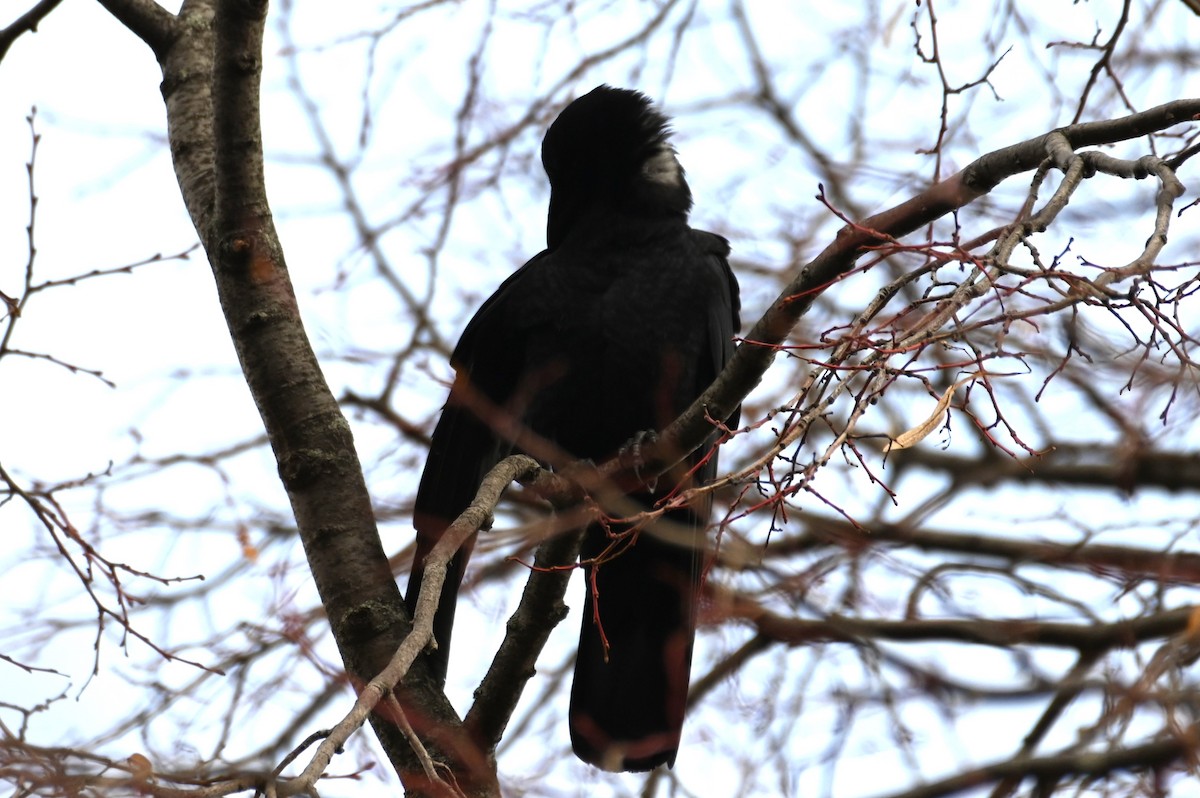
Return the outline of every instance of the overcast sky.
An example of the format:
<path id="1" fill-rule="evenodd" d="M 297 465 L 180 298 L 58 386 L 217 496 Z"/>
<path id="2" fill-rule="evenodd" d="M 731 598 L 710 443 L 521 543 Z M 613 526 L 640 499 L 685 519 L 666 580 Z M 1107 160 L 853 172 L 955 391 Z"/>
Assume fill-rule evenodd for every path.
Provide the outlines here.
<path id="1" fill-rule="evenodd" d="M 0 365 L 0 462 L 31 483 L 75 479 L 131 457 L 205 451 L 255 437 L 262 427 L 236 366 L 204 255 L 193 255 L 47 292 L 32 299 L 12 344 L 103 376 L 75 372 L 49 360 L 6 358 Z M 67 0 L 33 35 L 20 38 L 0 68 L 0 291 L 18 295 L 28 255 L 30 126 L 26 119 L 36 105 L 37 283 L 186 252 L 197 242 L 179 196 L 165 142 L 159 71 L 148 49 L 92 1 Z M 579 94 L 602 82 L 638 86 L 679 114 L 677 144 L 697 201 L 695 224 L 738 233 L 734 254 L 751 261 L 787 262 L 790 255 L 771 236 L 783 207 L 820 220 L 816 178 L 804 157 L 774 143 L 770 122 L 706 112 L 702 102 L 744 75 L 721 4 L 700 3 L 695 34 L 671 61 L 659 42 L 644 66 L 626 58 L 579 78 Z M 870 107 L 872 125 L 895 125 L 898 149 L 863 174 L 855 195 L 868 211 L 885 207 L 933 173 L 929 158 L 908 145 L 915 131 L 932 144 L 941 97 L 912 48 L 908 0 L 863 11 L 855 4 L 807 4 L 799 15 L 776 9 L 758 27 L 767 57 L 804 64 L 784 77 L 807 121 L 827 114 L 831 124 L 808 127 L 817 144 L 841 158 L 871 161 L 876 154 L 840 151 L 856 102 Z M 279 35 L 271 30 L 264 86 L 264 122 L 271 198 L 308 328 L 320 353 L 386 350 L 407 328 L 394 296 L 378 289 L 327 172 L 310 162 L 317 149 L 308 121 L 288 88 Z M 462 63 L 482 31 L 482 3 L 465 3 L 425 16 L 377 52 L 379 75 L 369 86 L 373 138 L 354 176 L 371 218 L 379 223 L 404 209 L 414 189 L 405 175 L 444 160 L 463 83 Z M 90 606 L 69 574 L 50 575 L 41 562 L 16 566 L 38 532 L 21 507 L 0 507 L 6 592 L 29 592 L 58 616 L 84 620 L 47 643 L 21 637 L 20 605 L 0 608 L 2 629 L 18 629 L 0 648 L 37 656 L 70 677 L 3 673 L 0 701 L 18 702 L 68 689 L 74 738 L 103 729 L 111 706 L 140 700 L 110 668 L 179 683 L 196 675 L 185 666 L 161 667 L 136 643 L 128 660 L 107 632 L 101 674 L 80 694 L 92 667 Z M 440 333 L 453 342 L 464 321 L 461 296 L 482 297 L 543 244 L 545 187 L 534 159 L 492 197 L 464 207 L 440 265 L 456 276 L 435 298 Z M 1026 51 L 1020 43 L 992 74 L 994 90 L 971 95 L 981 122 L 948 149 L 944 174 L 982 153 L 1070 121 L 1072 92 L 1094 61 L 1066 54 Z M 496 100 L 546 92 L 578 57 L 622 38 L 629 20 L 649 12 L 628 1 L 557 37 L 543 52 L 537 26 L 506 18 L 490 47 L 486 88 Z M 232 461 L 224 477 L 201 468 L 110 489 L 105 500 L 128 513 L 168 504 L 179 516 L 229 521 L 243 507 L 287 505 L 268 454 L 261 450 Z M 342 43 L 306 57 L 303 75 L 339 152 L 350 158 L 362 131 L 364 43 Z M 198 533 L 149 542 L 139 534 L 105 540 L 106 551 L 160 574 L 218 573 L 241 556 L 240 542 L 230 534 Z M 929 706 L 929 718 L 910 718 L 937 743 L 920 749 L 927 774 L 1010 752 L 1013 739 L 990 733 L 1006 710 L 947 727 Z M 809 765 L 829 736 L 824 729 L 807 741 L 798 733 L 796 794 L 864 795 L 900 786 L 881 783 L 879 771 L 908 773 L 894 751 L 872 754 L 868 732 L 855 753 L 862 768 L 840 768 L 834 789 Z M 316 596 L 295 571 L 245 576 L 241 603 L 217 603 L 186 619 L 198 628 L 179 642 L 234 624 L 247 607 L 312 606 Z M 878 82 L 862 97 L 843 62 L 816 54 L 832 47 L 858 14 L 876 14 L 892 31 L 871 55 L 877 71 L 906 79 Z M 396 449 L 392 430 L 363 420 L 354 428 L 378 498 L 409 492 L 417 471 Z M 307 7 L 297 16 L 294 34 L 301 44 L 325 43 L 378 23 L 387 14 L 340 9 L 337 15 Z M 381 242 L 418 294 L 427 288 L 421 251 L 432 239 L 433 223 L 416 222 L 391 229 Z M 687 731 L 678 766 L 700 795 L 718 795 L 737 774 L 704 771 L 709 747 L 752 745 L 754 740 L 720 739 L 688 747 Z M 429 359 L 407 377 L 403 394 L 410 417 L 423 418 L 442 402 L 447 364 Z M 948 62 L 964 64 L 962 80 L 975 77 L 978 33 L 968 15 L 947 13 L 942 39 Z M 1076 38 L 1095 25 L 1092 4 L 1048 3 L 1038 41 Z M 1200 77 L 1166 71 L 1127 88 L 1140 108 L 1200 92 Z M 472 596 L 484 609 L 459 639 L 494 640 L 513 596 Z M 334 391 L 377 387 L 380 377 L 347 358 L 326 363 Z M 1145 234 L 1123 229 L 1086 241 L 1095 253 L 1137 253 Z M 1165 36 L 1195 43 L 1197 18 L 1169 3 L 1161 10 Z M 566 661 L 578 622 L 572 615 L 544 659 L 550 669 Z M 768 288 L 750 279 L 745 282 L 745 319 L 753 320 L 771 298 Z M 1061 504 L 1049 494 L 1021 508 L 1028 518 L 1052 517 Z M 383 526 L 388 550 L 400 548 L 411 531 L 405 518 Z M 566 766 L 546 779 L 567 792 L 580 788 L 578 771 Z M 987 653 L 969 667 L 1001 670 L 1012 667 L 1002 655 Z M 735 645 L 737 636 L 723 631 L 701 641 L 715 652 Z M 1130 512 L 1123 498 L 1095 497 L 1097 512 Z M 459 707 L 468 699 L 473 674 L 461 671 L 453 688 Z M 304 705 L 304 685 L 320 686 L 315 676 L 280 703 L 285 712 Z M 1179 221 L 1181 240 L 1196 240 L 1196 213 Z M 501 106 L 473 135 L 511 120 Z M 688 728 L 711 730 L 720 719 L 697 713 Z M 71 512 L 87 520 L 91 494 L 79 494 Z M 1047 69 L 1059 71 L 1061 97 L 1045 90 Z M 1153 496 L 1140 513 L 1152 524 L 1156 505 L 1177 511 Z M 539 134 L 529 134 L 516 150 L 533 154 Z M 35 722 L 52 742 L 58 719 Z M 900 513 L 921 505 L 921 491 L 912 492 Z M 811 711 L 835 725 L 835 707 Z M 813 225 L 830 232 L 838 223 L 830 217 Z M 319 720 L 328 724 L 344 708 L 338 705 Z M 298 567 L 298 549 L 282 560 Z M 327 640 L 321 654 L 337 662 Z"/>

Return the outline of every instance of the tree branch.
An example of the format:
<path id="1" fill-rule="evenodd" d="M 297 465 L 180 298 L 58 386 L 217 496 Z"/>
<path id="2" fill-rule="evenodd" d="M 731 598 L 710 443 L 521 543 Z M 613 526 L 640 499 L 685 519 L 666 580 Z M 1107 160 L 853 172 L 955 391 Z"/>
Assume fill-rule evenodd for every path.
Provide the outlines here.
<path id="1" fill-rule="evenodd" d="M 1196 750 L 1196 728 L 1192 727 L 1180 733 L 1138 746 L 1052 755 L 1038 758 L 1016 758 L 979 767 L 912 789 L 890 794 L 887 798 L 935 798 L 951 795 L 1010 777 L 1046 779 L 1069 777 L 1102 777 L 1121 770 L 1147 770 L 1165 766 Z"/>
<path id="2" fill-rule="evenodd" d="M 1018 459 L 984 459 L 963 457 L 936 450 L 917 448 L 896 452 L 890 456 L 899 466 L 915 465 L 944 472 L 970 483 L 991 485 L 1002 482 L 1036 482 L 1116 489 L 1127 491 L 1137 488 L 1200 491 L 1200 461 L 1192 454 L 1134 448 L 1062 445 L 1041 456 Z"/>
<path id="3" fill-rule="evenodd" d="M 19 36 L 26 32 L 36 32 L 38 24 L 55 8 L 60 4 L 61 0 L 41 0 L 35 6 L 9 25 L 0 31 L 0 61 L 2 61 L 7 52 Z"/>
<path id="4" fill-rule="evenodd" d="M 353 732 L 359 728 L 383 700 L 389 699 L 393 721 L 407 729 L 410 741 L 423 763 L 424 782 L 417 785 L 411 775 L 406 788 L 415 794 L 454 795 L 454 789 L 439 777 L 421 743 L 420 737 L 407 721 L 405 709 L 391 696 L 391 692 L 407 674 L 419 655 L 433 640 L 433 621 L 449 561 L 465 540 L 479 531 L 492 516 L 504 491 L 512 482 L 530 478 L 540 471 L 540 466 L 531 457 L 516 455 L 504 459 L 488 472 L 471 503 L 450 526 L 428 555 L 411 632 L 405 638 L 386 667 L 363 687 L 353 708 L 322 742 L 302 774 L 289 782 L 280 791 L 280 795 L 294 795 L 309 791 L 325 771 L 333 757 Z M 491 748 L 475 746 L 473 751 L 462 755 L 484 760 L 475 764 L 476 770 L 494 767 L 490 762 Z M 435 729 L 428 735 L 434 740 L 444 737 Z"/>
<path id="5" fill-rule="evenodd" d="M 669 453 L 691 453 L 713 433 L 712 419 L 726 420 L 737 406 L 756 387 L 775 359 L 779 346 L 822 292 L 846 275 L 870 247 L 902 237 L 980 198 L 1009 177 L 1034 169 L 1048 157 L 1049 142 L 1064 140 L 1073 148 L 1124 141 L 1190 121 L 1200 114 L 1200 99 L 1184 99 L 1118 119 L 1071 125 L 984 155 L 947 180 L 935 184 L 905 202 L 857 223 L 843 227 L 832 244 L 806 265 L 786 287 L 749 332 L 725 368 L 704 393 L 659 436 L 658 442 L 646 452 L 654 467 L 641 470 L 661 472 L 674 464 L 658 462 Z M 616 464 L 606 464 L 606 472 L 617 472 Z"/>
<path id="6" fill-rule="evenodd" d="M 554 627 L 566 617 L 568 610 L 563 599 L 582 541 L 582 529 L 552 537 L 538 547 L 534 564 L 517 609 L 507 622 L 506 635 L 475 695 L 475 702 L 464 718 L 464 726 L 488 753 L 494 752 L 516 707 L 525 684 L 535 673 L 536 661 Z"/>
<path id="7" fill-rule="evenodd" d="M 408 618 L 381 543 L 350 428 L 328 386 L 304 330 L 266 197 L 258 106 L 265 1 L 219 0 L 216 9 L 212 101 L 214 141 L 213 219 L 210 227 L 199 227 L 214 268 L 219 297 L 244 374 L 264 422 L 315 581 L 350 678 L 361 685 L 383 671 L 399 647 Z M 454 741 L 437 753 L 449 763 L 467 795 L 493 795 L 495 771 L 468 757 L 471 747 L 446 697 L 425 678 L 406 688 L 406 703 L 417 703 L 425 714 L 415 726 L 434 723 L 441 732 L 440 741 Z M 406 785 L 425 783 L 424 769 L 397 723 L 377 713 L 371 719 L 381 742 Z"/>
<path id="8" fill-rule="evenodd" d="M 207 0 L 197 3 L 190 0 L 184 3 L 178 18 L 152 0 L 97 0 L 113 16 L 148 45 L 160 63 L 173 44 L 180 30 L 179 21 L 190 16 L 192 11 L 188 6 L 208 5 Z"/>
<path id="9" fill-rule="evenodd" d="M 832 615 L 819 621 L 786 617 L 765 609 L 758 602 L 740 595 L 727 594 L 721 597 L 722 605 L 729 617 L 740 617 L 751 621 L 760 634 L 791 646 L 833 642 L 853 643 L 863 639 L 899 642 L 953 641 L 1005 648 L 1020 644 L 1067 648 L 1085 652 L 1132 646 L 1143 641 L 1169 636 L 1184 631 L 1200 608 L 1188 606 L 1108 624 L 1076 624 L 1020 619 L 947 619 L 881 620 Z"/>
<path id="10" fill-rule="evenodd" d="M 177 20 L 148 0 L 102 0 L 106 8 L 148 43 L 161 63 L 171 151 L 183 198 L 212 265 L 220 302 L 248 385 L 262 417 L 331 628 L 351 680 L 361 685 L 382 671 L 400 646 L 409 619 L 378 536 L 371 504 L 348 425 L 328 387 L 304 331 L 265 193 L 258 103 L 265 4 L 259 0 L 186 0 Z M 407 701 L 423 707 L 422 723 L 439 727 L 442 740 L 458 740 L 437 754 L 448 762 L 468 795 L 490 795 L 495 793 L 494 767 L 475 768 L 461 759 L 471 746 L 451 705 L 427 678 L 405 688 Z M 376 713 L 371 719 L 385 750 L 405 782 L 424 779 L 422 768 L 397 723 Z"/>
<path id="11" fill-rule="evenodd" d="M 1119 574 L 1123 580 L 1148 579 L 1165 584 L 1178 583 L 1200 584 L 1200 553 L 1187 551 L 1163 551 L 1123 546 L 1081 542 L 1076 544 L 1042 541 L 1026 538 L 1006 538 L 963 532 L 881 523 L 868 524 L 866 529 L 834 517 L 811 515 L 807 520 L 812 534 L 790 541 L 786 539 L 772 543 L 772 550 L 782 555 L 793 549 L 829 544 L 855 549 L 892 543 L 927 551 L 948 551 L 980 557 L 994 557 L 1018 563 L 1035 564 L 1048 567 L 1063 566 Z"/>

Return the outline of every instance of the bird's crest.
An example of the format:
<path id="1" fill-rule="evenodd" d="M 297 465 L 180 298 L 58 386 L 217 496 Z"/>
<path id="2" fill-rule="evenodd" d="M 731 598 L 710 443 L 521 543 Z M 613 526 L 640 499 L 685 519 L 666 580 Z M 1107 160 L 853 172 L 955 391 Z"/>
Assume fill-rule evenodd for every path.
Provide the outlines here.
<path id="1" fill-rule="evenodd" d="M 542 144 L 542 160 L 552 187 L 548 231 L 549 247 L 554 248 L 580 216 L 592 207 L 639 216 L 686 215 L 691 206 L 691 195 L 682 169 L 669 142 L 671 132 L 669 119 L 641 92 L 602 85 L 568 104 L 550 127 Z"/>

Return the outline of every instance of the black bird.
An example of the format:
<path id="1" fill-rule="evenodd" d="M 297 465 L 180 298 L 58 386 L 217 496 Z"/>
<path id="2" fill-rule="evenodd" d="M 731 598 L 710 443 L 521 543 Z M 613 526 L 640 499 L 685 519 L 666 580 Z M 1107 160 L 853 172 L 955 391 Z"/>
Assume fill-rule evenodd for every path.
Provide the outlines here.
<path id="1" fill-rule="evenodd" d="M 502 457 L 520 450 L 558 467 L 581 457 L 602 463 L 648 431 L 664 428 L 710 384 L 731 355 L 739 311 L 738 286 L 727 262 L 728 243 L 720 236 L 691 229 L 686 220 L 693 200 L 669 138 L 669 120 L 641 93 L 603 85 L 569 104 L 546 132 L 541 157 L 551 185 L 546 248 L 503 282 L 468 324 L 450 360 L 457 374 L 433 437 L 415 503 L 417 550 L 405 600 L 414 609 L 426 556 L 451 521 L 469 504 L 484 474 Z M 680 739 L 688 685 L 709 502 L 700 500 L 610 551 L 611 535 L 629 531 L 628 527 L 595 525 L 586 532 L 581 558 L 589 579 L 569 714 L 573 748 L 580 759 L 609 770 L 644 770 L 674 762 Z M 434 673 L 444 681 L 457 593 L 474 539 L 454 557 L 433 626 L 439 649 L 428 654 Z M 630 497 L 646 509 L 677 488 L 713 478 L 717 457 L 704 446 L 680 466 Z"/>

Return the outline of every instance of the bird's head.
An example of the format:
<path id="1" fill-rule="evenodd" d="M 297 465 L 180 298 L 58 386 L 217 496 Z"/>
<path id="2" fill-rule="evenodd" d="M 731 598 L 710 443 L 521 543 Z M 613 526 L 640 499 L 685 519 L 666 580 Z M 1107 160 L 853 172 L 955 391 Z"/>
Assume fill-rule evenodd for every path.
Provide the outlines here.
<path id="1" fill-rule="evenodd" d="M 687 214 L 693 201 L 683 171 L 668 140 L 670 135 L 669 120 L 640 92 L 602 85 L 568 104 L 548 129 L 542 144 L 542 160 L 551 185 L 548 243 L 554 249 L 577 220 L 591 208 L 649 218 Z"/>

